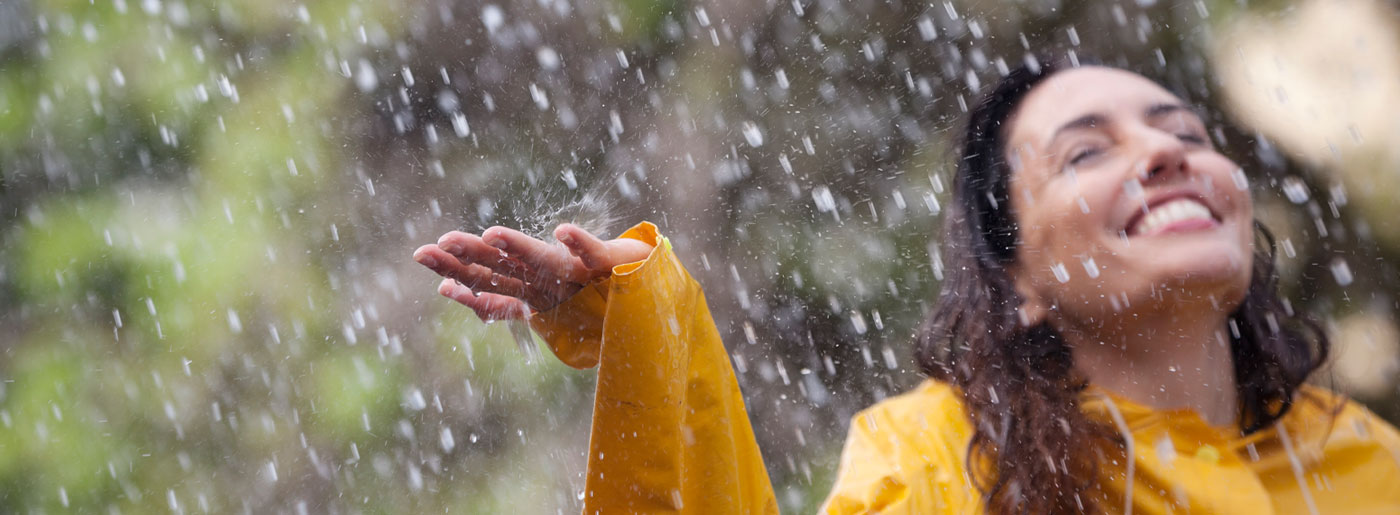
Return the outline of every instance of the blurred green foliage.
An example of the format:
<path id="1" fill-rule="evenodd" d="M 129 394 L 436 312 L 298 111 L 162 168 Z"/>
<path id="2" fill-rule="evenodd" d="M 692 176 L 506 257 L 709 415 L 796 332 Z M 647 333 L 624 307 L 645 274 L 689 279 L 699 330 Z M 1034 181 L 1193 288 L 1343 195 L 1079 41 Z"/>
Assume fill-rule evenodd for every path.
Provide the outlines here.
<path id="1" fill-rule="evenodd" d="M 831 484 L 846 422 L 853 411 L 916 382 L 906 343 L 938 285 L 936 235 L 956 120 L 969 101 L 969 76 L 994 79 L 997 59 L 1015 66 L 1028 46 L 1057 42 L 1070 29 L 1130 62 L 1170 61 L 1159 75 L 1209 97 L 1197 54 L 1210 35 L 1197 10 L 1229 16 L 1237 2 L 1038 5 L 910 4 L 879 2 L 682 2 L 674 0 L 479 2 L 407 1 L 23 0 L 0 8 L 20 20 L 0 28 L 0 193 L 0 512 L 252 512 L 479 513 L 572 511 L 579 505 L 593 378 L 551 359 L 526 364 L 505 326 L 484 324 L 434 294 L 435 278 L 408 261 L 412 248 L 447 230 L 506 222 L 539 230 L 563 215 L 581 221 L 660 222 L 703 285 L 736 362 L 776 489 L 785 510 L 812 511 Z M 1309 292 L 1333 242 L 1291 233 L 1300 250 L 1292 287 Z M 1318 311 L 1346 311 L 1345 292 L 1328 291 L 1298 303 Z M 923 19 L 938 26 L 936 39 L 921 35 Z M 580 198 L 604 205 L 593 214 Z M 1240 136 L 1227 147 L 1250 150 Z"/>

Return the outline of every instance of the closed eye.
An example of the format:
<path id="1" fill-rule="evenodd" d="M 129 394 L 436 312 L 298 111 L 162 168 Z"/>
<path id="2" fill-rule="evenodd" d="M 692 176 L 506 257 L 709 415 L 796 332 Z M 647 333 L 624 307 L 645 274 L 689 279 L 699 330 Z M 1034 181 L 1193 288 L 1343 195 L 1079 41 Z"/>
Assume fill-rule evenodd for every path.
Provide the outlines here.
<path id="1" fill-rule="evenodd" d="M 1192 133 L 1177 134 L 1178 139 L 1184 142 L 1201 145 L 1206 144 L 1206 139 L 1200 135 Z"/>
<path id="2" fill-rule="evenodd" d="M 1096 155 L 1100 152 L 1100 149 L 1096 147 L 1089 147 L 1077 151 L 1072 154 L 1071 158 L 1068 162 L 1069 165 L 1076 165 L 1087 159 Z"/>

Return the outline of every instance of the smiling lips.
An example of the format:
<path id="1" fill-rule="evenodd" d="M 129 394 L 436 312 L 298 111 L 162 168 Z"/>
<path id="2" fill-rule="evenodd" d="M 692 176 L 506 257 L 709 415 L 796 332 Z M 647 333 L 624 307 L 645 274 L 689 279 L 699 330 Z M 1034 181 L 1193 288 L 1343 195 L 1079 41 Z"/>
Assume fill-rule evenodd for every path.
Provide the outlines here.
<path id="1" fill-rule="evenodd" d="M 1128 232 L 1134 236 L 1151 235 L 1163 232 L 1185 231 L 1208 228 L 1217 225 L 1217 221 L 1208 208 L 1196 199 L 1188 198 L 1178 198 L 1154 206 L 1144 215 L 1140 216 Z"/>

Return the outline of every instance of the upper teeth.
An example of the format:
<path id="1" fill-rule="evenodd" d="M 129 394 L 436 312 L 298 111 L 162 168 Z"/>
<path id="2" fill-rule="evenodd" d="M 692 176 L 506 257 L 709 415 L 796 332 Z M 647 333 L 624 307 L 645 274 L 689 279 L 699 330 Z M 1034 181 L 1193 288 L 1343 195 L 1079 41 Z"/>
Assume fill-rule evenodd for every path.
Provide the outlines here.
<path id="1" fill-rule="evenodd" d="M 1193 219 L 1200 219 L 1213 220 L 1210 210 L 1196 200 L 1188 199 L 1178 199 L 1154 206 L 1139 222 L 1136 227 L 1135 234 L 1149 234 L 1162 227 L 1181 221 Z"/>

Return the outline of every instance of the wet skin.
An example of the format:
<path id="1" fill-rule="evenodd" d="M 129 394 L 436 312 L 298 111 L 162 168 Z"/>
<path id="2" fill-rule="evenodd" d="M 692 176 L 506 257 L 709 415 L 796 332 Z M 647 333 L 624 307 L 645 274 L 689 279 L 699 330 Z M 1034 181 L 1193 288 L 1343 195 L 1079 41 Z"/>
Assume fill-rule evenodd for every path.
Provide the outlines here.
<path id="1" fill-rule="evenodd" d="M 1035 87 L 1018 107 L 1005 132 L 1011 169 L 1012 206 L 1021 239 L 1013 275 L 1023 299 L 1022 313 L 1025 323 L 1049 322 L 1067 338 L 1078 368 L 1092 383 L 1158 408 L 1191 407 L 1214 424 L 1227 424 L 1235 417 L 1233 366 L 1224 334 L 1228 315 L 1243 299 L 1250 283 L 1253 246 L 1253 209 L 1249 191 L 1237 178 L 1238 166 L 1214 148 L 1205 124 L 1183 101 L 1150 80 L 1122 70 L 1086 66 L 1058 73 Z M 1144 209 L 1189 197 L 1208 209 L 1210 216 L 1149 225 Z M 1086 262 L 1097 270 L 1097 278 L 1086 270 Z"/>
<path id="2" fill-rule="evenodd" d="M 471 309 L 483 320 L 515 319 L 523 317 L 530 309 L 544 311 L 558 305 L 594 279 L 610 275 L 613 266 L 644 260 L 653 248 L 650 244 L 630 239 L 602 240 L 574 224 L 562 224 L 553 233 L 561 245 L 548 243 L 510 228 L 492 227 L 479 234 L 454 231 L 442 235 L 436 244 L 423 245 L 414 251 L 413 259 L 444 278 L 438 286 L 438 293 Z"/>
<path id="3" fill-rule="evenodd" d="M 1179 311 L 1186 305 L 1208 304 L 1212 310 L 1233 310 L 1247 290 L 1251 274 L 1253 212 L 1249 191 L 1236 184 L 1237 165 L 1214 148 L 1205 125 L 1193 110 L 1165 89 L 1140 76 L 1116 69 L 1088 67 L 1059 73 L 1030 91 L 1010 123 L 1008 157 L 1013 163 L 1012 202 L 1021 238 L 1017 256 L 1022 289 L 1044 308 L 1052 305 L 1064 323 L 1110 318 L 1125 312 Z M 1210 210 L 1213 220 L 1186 220 L 1140 235 L 1145 207 L 1183 198 L 1194 199 Z M 1084 265 L 1092 260 L 1099 275 L 1093 278 Z M 1062 264 L 1064 273 L 1057 277 L 1054 268 Z"/>

